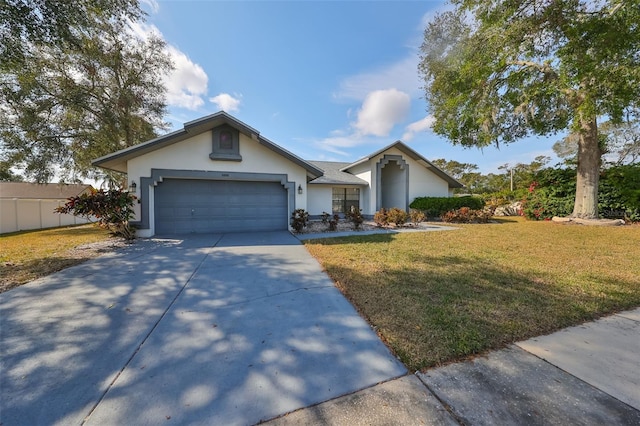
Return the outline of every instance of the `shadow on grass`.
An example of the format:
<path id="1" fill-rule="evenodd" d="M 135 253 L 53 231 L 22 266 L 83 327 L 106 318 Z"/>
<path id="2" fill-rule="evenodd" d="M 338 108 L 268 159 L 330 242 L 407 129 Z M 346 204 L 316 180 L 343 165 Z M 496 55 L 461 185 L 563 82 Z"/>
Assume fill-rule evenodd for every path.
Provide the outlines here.
<path id="1" fill-rule="evenodd" d="M 96 233 L 100 229 L 95 223 L 84 223 L 86 224 L 70 225 L 70 226 L 46 228 L 29 230 L 24 230 L 0 235 L 0 238 L 35 234 L 40 233 L 45 233 L 49 235 L 88 235 Z"/>
<path id="2" fill-rule="evenodd" d="M 36 259 L 18 264 L 11 264 L 10 262 L 0 265 L 0 293 L 19 286 L 28 282 L 85 262 L 94 256 L 80 257 L 49 257 L 42 259 Z"/>
<path id="3" fill-rule="evenodd" d="M 327 246 L 350 244 L 359 243 L 365 244 L 386 243 L 393 241 L 400 234 L 396 232 L 390 232 L 383 234 L 355 235 L 349 236 L 320 238 L 302 241 L 303 244 L 319 244 Z"/>
<path id="4" fill-rule="evenodd" d="M 463 359 L 495 349 L 502 348 L 513 342 L 545 334 L 617 311 L 640 305 L 640 282 L 621 281 L 599 277 L 597 283 L 570 284 L 549 274 L 522 271 L 514 267 L 496 264 L 488 260 L 426 254 L 417 251 L 410 254 L 410 259 L 397 264 L 369 265 L 354 264 L 350 266 L 325 264 L 326 270 L 356 307 L 377 330 L 410 370 L 417 370 Z"/>
<path id="5" fill-rule="evenodd" d="M 520 221 L 516 219 L 507 217 L 494 217 L 491 219 L 492 223 L 499 223 L 497 224 L 504 223 L 519 223 Z"/>

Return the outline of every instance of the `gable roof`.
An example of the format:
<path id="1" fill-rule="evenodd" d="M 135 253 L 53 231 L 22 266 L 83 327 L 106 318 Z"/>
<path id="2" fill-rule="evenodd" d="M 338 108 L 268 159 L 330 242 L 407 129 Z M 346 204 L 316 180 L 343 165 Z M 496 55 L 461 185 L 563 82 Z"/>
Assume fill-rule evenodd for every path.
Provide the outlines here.
<path id="1" fill-rule="evenodd" d="M 392 148 L 396 148 L 447 182 L 450 188 L 462 188 L 464 185 L 437 167 L 421 155 L 402 142 L 401 141 L 397 141 L 367 156 L 360 159 L 353 163 L 351 163 L 339 170 L 347 173 L 349 169 L 357 165 L 364 163 Z"/>
<path id="2" fill-rule="evenodd" d="M 345 162 L 312 161 L 308 161 L 324 171 L 324 175 L 317 178 L 309 182 L 311 184 L 330 184 L 353 185 L 359 185 L 366 186 L 369 184 L 362 179 L 347 172 L 341 170 L 350 164 Z"/>
<path id="3" fill-rule="evenodd" d="M 272 142 L 261 136 L 258 131 L 223 111 L 185 123 L 182 129 L 167 134 L 143 143 L 127 148 L 118 151 L 91 161 L 93 165 L 112 170 L 123 172 L 127 171 L 126 164 L 128 160 L 182 141 L 194 136 L 211 130 L 223 124 L 229 125 L 264 146 L 305 169 L 311 178 L 316 178 L 322 175 L 322 170 Z"/>
<path id="4" fill-rule="evenodd" d="M 87 184 L 41 184 L 18 182 L 0 182 L 0 198 L 37 199 L 65 199 L 76 196 L 92 188 L 92 186 Z"/>

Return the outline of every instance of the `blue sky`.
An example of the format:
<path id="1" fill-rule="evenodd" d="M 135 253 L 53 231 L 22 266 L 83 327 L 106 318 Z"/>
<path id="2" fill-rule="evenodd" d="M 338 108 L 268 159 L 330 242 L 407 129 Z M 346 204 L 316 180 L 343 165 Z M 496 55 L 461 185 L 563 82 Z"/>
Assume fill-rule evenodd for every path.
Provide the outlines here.
<path id="1" fill-rule="evenodd" d="M 143 0 L 143 7 L 148 13 L 147 22 L 137 28 L 142 32 L 156 31 L 166 41 L 177 70 L 167 79 L 169 111 L 168 119 L 173 129 L 181 128 L 185 122 L 224 110 L 256 129 L 265 137 L 307 160 L 353 161 L 400 139 L 430 160 L 441 158 L 478 164 L 482 173 L 497 172 L 497 167 L 506 163 L 530 162 L 538 155 L 553 156 L 552 143 L 561 137 L 527 139 L 501 148 L 465 149 L 451 144 L 429 130 L 430 120 L 417 69 L 424 28 L 433 15 L 447 6 L 440 1 L 183 1 Z"/>

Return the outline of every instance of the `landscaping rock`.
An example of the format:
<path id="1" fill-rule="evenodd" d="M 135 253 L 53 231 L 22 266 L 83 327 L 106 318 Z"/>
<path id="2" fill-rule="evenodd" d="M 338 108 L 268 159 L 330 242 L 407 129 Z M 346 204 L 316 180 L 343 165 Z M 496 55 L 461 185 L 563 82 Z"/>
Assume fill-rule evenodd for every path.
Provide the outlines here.
<path id="1" fill-rule="evenodd" d="M 552 220 L 553 222 L 562 223 L 573 223 L 592 226 L 617 226 L 624 225 L 625 221 L 621 219 L 586 219 L 566 217 L 553 217 Z"/>
<path id="2" fill-rule="evenodd" d="M 494 212 L 494 216 L 518 216 L 522 208 L 522 202 L 518 201 L 509 205 L 497 207 Z"/>

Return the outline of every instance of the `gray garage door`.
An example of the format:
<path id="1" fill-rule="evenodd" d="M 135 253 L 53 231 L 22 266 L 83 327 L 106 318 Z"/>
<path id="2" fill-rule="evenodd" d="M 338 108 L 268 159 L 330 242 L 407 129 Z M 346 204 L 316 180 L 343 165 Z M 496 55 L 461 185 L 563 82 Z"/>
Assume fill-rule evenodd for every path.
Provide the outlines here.
<path id="1" fill-rule="evenodd" d="M 283 186 L 276 182 L 213 181 L 201 180 L 166 179 L 155 188 L 154 194 L 155 214 L 155 232 L 159 235 L 172 234 L 286 230 L 288 225 L 287 206 L 287 193 Z"/>

